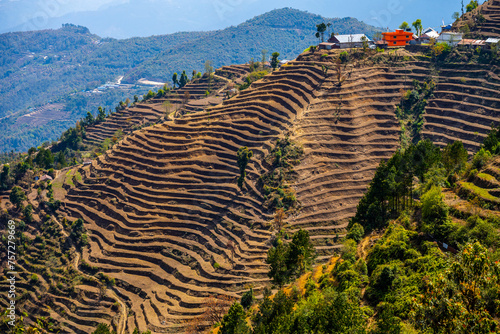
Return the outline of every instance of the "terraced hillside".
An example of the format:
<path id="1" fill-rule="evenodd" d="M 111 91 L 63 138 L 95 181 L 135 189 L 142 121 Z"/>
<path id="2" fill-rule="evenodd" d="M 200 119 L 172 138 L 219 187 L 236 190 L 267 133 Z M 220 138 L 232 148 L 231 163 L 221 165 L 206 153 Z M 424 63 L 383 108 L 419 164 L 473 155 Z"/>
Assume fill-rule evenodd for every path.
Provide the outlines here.
<path id="1" fill-rule="evenodd" d="M 487 37 L 500 38 L 500 0 L 489 0 L 470 13 L 466 13 L 463 18 L 464 19 L 462 22 L 458 22 L 458 27 L 466 23 L 471 27 L 471 32 L 478 37 L 489 38 Z M 484 20 L 479 20 L 478 18 L 479 12 L 484 18 Z"/>
<path id="2" fill-rule="evenodd" d="M 401 73 L 382 67 L 354 69 L 349 79 L 340 90 L 335 87 L 334 76 L 330 73 L 326 78 L 317 55 L 303 57 L 251 86 L 245 91 L 206 112 L 193 113 L 165 124 L 144 129 L 125 139 L 108 154 L 82 170 L 83 180 L 69 191 L 64 201 L 65 214 L 85 219 L 91 238 L 91 248 L 83 254 L 84 260 L 115 279 L 121 295 L 134 315 L 128 318 L 128 328 L 153 329 L 157 332 L 182 326 L 184 321 L 202 312 L 201 304 L 208 295 L 227 294 L 235 297 L 241 294 L 246 284 L 253 284 L 258 290 L 267 280 L 265 258 L 271 233 L 267 228 L 273 212 L 262 212 L 263 199 L 255 184 L 265 169 L 262 159 L 271 151 L 275 140 L 292 130 L 292 138 L 304 146 L 306 157 L 297 169 L 300 176 L 295 187 L 303 208 L 297 216 L 288 218 L 292 228 L 308 228 L 324 258 L 335 250 L 335 236 L 341 233 L 381 159 L 389 157 L 398 147 L 399 127 L 393 111 L 401 90 L 412 82 Z M 247 146 L 255 153 L 248 169 L 246 190 L 242 192 L 236 186 L 237 175 L 236 152 L 240 146 Z M 230 240 L 235 246 L 234 265 L 227 245 Z M 341 96 L 343 100 L 340 115 L 334 115 Z M 338 193 L 341 186 L 347 187 L 348 196 Z"/>
<path id="3" fill-rule="evenodd" d="M 497 157 L 483 170 L 471 177 L 473 179 L 468 182 L 464 181 L 459 184 L 458 193 L 461 197 L 468 198 L 477 198 L 480 203 L 485 207 L 495 210 L 500 209 L 500 158 Z"/>
<path id="4" fill-rule="evenodd" d="M 400 127 L 394 111 L 401 98 L 401 90 L 410 89 L 413 80 L 424 80 L 429 74 L 427 64 L 413 61 L 406 63 L 404 67 L 390 67 L 383 65 L 359 65 L 345 68 L 347 78 L 340 87 L 334 69 L 329 69 L 329 76 L 316 94 L 316 98 L 298 118 L 294 126 L 297 141 L 303 144 L 306 154 L 301 165 L 297 169 L 299 177 L 296 183 L 297 195 L 302 204 L 302 211 L 290 221 L 294 229 L 302 228 L 308 230 L 316 245 L 320 260 L 327 260 L 340 245 L 337 241 L 343 236 L 349 219 L 355 214 L 357 205 L 367 188 L 380 161 L 391 157 L 399 146 Z M 316 56 L 304 56 L 304 61 L 313 61 Z"/>
<path id="5" fill-rule="evenodd" d="M 442 145 L 457 139 L 463 140 L 469 151 L 474 152 L 490 128 L 490 123 L 500 118 L 495 91 L 498 87 L 498 68 L 476 65 L 447 65 L 437 69 L 424 58 L 408 53 L 399 58 L 387 53 L 377 56 L 378 60 L 353 60 L 347 65 L 341 65 L 341 84 L 335 64 L 339 51 L 321 51 L 302 55 L 288 65 L 256 82 L 239 94 L 205 110 L 193 106 L 181 117 L 135 131 L 91 164 L 63 174 L 61 190 L 58 195 L 62 202 L 59 214 L 71 221 L 82 217 L 89 235 L 89 247 L 74 259 L 75 267 L 87 276 L 117 283 L 94 291 L 100 286 L 84 279 L 76 288 L 77 296 L 73 300 L 63 299 L 56 289 L 39 303 L 53 306 L 50 316 L 67 324 L 68 333 L 88 333 L 89 327 L 99 322 L 109 323 L 121 333 L 132 333 L 135 327 L 155 333 L 181 332 L 187 321 L 201 314 L 207 297 L 221 295 L 237 298 L 251 285 L 258 293 L 268 281 L 265 259 L 272 233 L 269 227 L 274 214 L 263 209 L 264 199 L 257 184 L 259 179 L 271 167 L 264 161 L 274 147 L 277 139 L 288 135 L 305 150 L 292 185 L 301 207 L 286 218 L 289 233 L 301 228 L 309 230 L 322 262 L 329 258 L 338 248 L 338 241 L 381 160 L 389 158 L 400 145 L 401 125 L 394 110 L 405 92 L 413 87 L 413 80 L 421 82 L 432 80 L 437 83 L 434 95 L 428 100 L 423 135 Z M 236 181 L 239 175 L 236 153 L 241 146 L 246 146 L 255 153 L 247 167 L 247 176 L 243 189 L 239 189 Z M 216 71 L 216 77 L 232 80 L 243 75 L 244 68 L 230 67 Z M 159 109 L 168 97 L 143 105 L 151 119 L 165 113 Z M 123 116 L 94 137 L 96 141 L 108 138 L 128 117 Z M 201 101 L 203 88 L 193 85 L 188 94 L 201 98 L 188 102 Z M 142 118 L 140 111 L 133 109 L 126 111 Z"/>
<path id="6" fill-rule="evenodd" d="M 112 138 L 119 129 L 125 134 L 139 127 L 156 123 L 163 118 L 173 117 L 176 112 L 181 114 L 203 110 L 210 106 L 214 106 L 222 102 L 223 97 L 229 83 L 242 79 L 249 72 L 248 65 L 233 65 L 231 66 L 226 66 L 216 71 L 212 79 L 209 79 L 207 75 L 192 81 L 182 88 L 174 90 L 165 97 L 149 99 L 147 102 L 140 102 L 128 108 L 119 111 L 107 118 L 105 122 L 99 123 L 87 129 L 85 144 L 95 145 L 99 144 L 108 138 Z M 165 105 L 166 100 L 171 104 Z M 207 91 L 212 93 L 207 96 Z"/>
<path id="7" fill-rule="evenodd" d="M 64 212 L 73 217 L 83 217 L 91 237 L 89 251 L 84 251 L 83 258 L 89 265 L 97 267 L 116 280 L 117 290 L 133 316 L 127 317 L 127 330 L 131 332 L 135 327 L 160 332 L 182 326 L 185 321 L 202 312 L 201 306 L 205 298 L 211 295 L 225 294 L 236 297 L 241 294 L 248 283 L 260 288 L 267 279 L 267 270 L 264 261 L 270 235 L 266 225 L 269 215 L 261 210 L 262 197 L 255 187 L 255 182 L 263 169 L 261 162 L 276 138 L 291 125 L 297 114 L 307 106 L 313 98 L 313 93 L 322 82 L 324 73 L 312 63 L 302 63 L 287 68 L 266 78 L 267 85 L 257 85 L 207 112 L 194 113 L 164 124 L 144 129 L 126 138 L 108 154 L 99 158 L 93 165 L 82 168 L 83 181 L 76 183 L 75 188 L 69 190 L 64 201 Z M 236 180 L 238 170 L 235 159 L 236 152 L 240 146 L 248 146 L 254 151 L 255 156 L 247 171 L 249 181 L 244 192 L 237 189 Z M 230 240 L 235 246 L 234 258 L 227 246 Z"/>
<path id="8" fill-rule="evenodd" d="M 496 156 L 485 168 L 474 174 L 469 176 L 469 179 L 460 182 L 455 191 L 451 191 L 445 192 L 445 198 L 446 204 L 452 209 L 450 210 L 455 220 L 459 221 L 465 226 L 467 218 L 474 216 L 478 216 L 484 219 L 495 217 L 500 217 L 500 157 Z"/>
<path id="9" fill-rule="evenodd" d="M 440 66 L 437 80 L 438 84 L 434 93 L 434 98 L 430 99 L 424 116 L 425 120 L 423 135 L 441 146 L 445 145 L 456 140 L 461 140 L 470 154 L 477 151 L 481 143 L 491 129 L 492 124 L 498 125 L 500 118 L 500 97 L 499 93 L 500 85 L 500 70 L 498 66 L 474 64 L 449 64 Z"/>

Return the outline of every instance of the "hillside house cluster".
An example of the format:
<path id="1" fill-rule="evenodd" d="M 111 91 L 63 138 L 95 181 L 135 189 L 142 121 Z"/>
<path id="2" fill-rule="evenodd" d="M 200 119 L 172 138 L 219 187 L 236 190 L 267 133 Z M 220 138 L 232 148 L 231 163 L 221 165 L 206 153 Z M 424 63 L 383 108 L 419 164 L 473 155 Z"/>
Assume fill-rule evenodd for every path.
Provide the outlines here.
<path id="1" fill-rule="evenodd" d="M 319 49 L 330 50 L 335 49 L 361 48 L 367 45 L 371 48 L 379 47 L 380 48 L 400 48 L 409 45 L 427 45 L 433 42 L 444 42 L 452 46 L 456 46 L 466 48 L 479 48 L 491 49 L 492 45 L 500 42 L 499 38 L 489 38 L 485 40 L 464 39 L 464 34 L 459 32 L 452 32 L 452 25 L 443 25 L 440 33 L 430 27 L 422 31 L 419 37 L 409 29 L 397 29 L 394 31 L 382 32 L 382 40 L 373 41 L 363 34 L 355 34 L 333 35 L 329 38 L 327 42 L 323 42 L 319 44 Z"/>
<path id="2" fill-rule="evenodd" d="M 324 42 L 319 44 L 319 48 L 329 50 L 334 49 L 363 48 L 365 42 L 370 48 L 374 48 L 374 42 L 368 38 L 365 34 L 349 34 L 347 35 L 333 35 L 329 38 L 328 42 Z"/>
<path id="3" fill-rule="evenodd" d="M 382 48 L 395 48 L 404 47 L 407 45 L 424 45 L 429 44 L 433 41 L 440 43 L 443 42 L 455 47 L 455 46 L 469 48 L 474 48 L 481 47 L 479 48 L 491 49 L 492 44 L 497 44 L 500 40 L 495 38 L 491 38 L 484 40 L 464 39 L 464 33 L 456 32 L 451 31 L 451 26 L 442 26 L 442 32 L 440 33 L 431 28 L 424 29 L 420 36 L 413 34 L 410 29 L 406 30 L 398 29 L 394 32 L 386 32 L 382 33 L 383 37 L 382 40 L 375 42 L 375 46 Z"/>

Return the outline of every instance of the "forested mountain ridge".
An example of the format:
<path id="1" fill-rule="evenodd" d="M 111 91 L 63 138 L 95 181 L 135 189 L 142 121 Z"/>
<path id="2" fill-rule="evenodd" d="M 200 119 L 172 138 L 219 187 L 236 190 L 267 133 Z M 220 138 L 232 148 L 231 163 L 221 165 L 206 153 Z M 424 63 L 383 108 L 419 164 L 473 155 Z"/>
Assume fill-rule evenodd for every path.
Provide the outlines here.
<path id="1" fill-rule="evenodd" d="M 316 24 L 323 21 L 332 23 L 336 33 L 359 32 L 372 36 L 376 29 L 352 18 L 331 19 L 289 8 L 284 8 L 261 15 L 237 26 L 217 31 L 203 32 L 182 32 L 173 34 L 121 40 L 100 37 L 92 34 L 84 27 L 65 25 L 60 29 L 28 32 L 0 34 L 0 48 L 2 55 L 0 62 L 0 133 L 0 146 L 3 151 L 23 150 L 57 138 L 57 134 L 62 132 L 88 111 L 95 112 L 99 105 L 111 109 L 121 100 L 134 95 L 147 93 L 148 87 L 134 85 L 142 78 L 163 82 L 171 82 L 172 73 L 185 71 L 190 74 L 194 70 L 201 71 L 206 60 L 210 60 L 215 67 L 248 62 L 252 58 L 261 59 L 261 49 L 280 52 L 282 59 L 293 59 L 315 41 Z M 116 81 L 119 76 L 124 76 L 121 83 L 132 84 L 132 87 L 105 90 L 96 95 L 89 92 L 108 81 Z M 18 118 L 35 112 L 30 118 Z"/>
<path id="2" fill-rule="evenodd" d="M 114 82 L 121 75 L 148 58 L 165 49 L 174 47 L 178 44 L 204 35 L 204 33 L 183 33 L 145 38 L 134 38 L 123 41 L 110 39 L 103 39 L 90 33 L 86 28 L 67 25 L 60 29 L 18 33 L 11 33 L 0 35 L 0 43 L 3 54 L 0 60 L 0 94 L 3 98 L 0 102 L 0 146 L 3 152 L 12 150 L 25 151 L 32 146 L 37 146 L 46 141 L 56 140 L 61 133 L 89 111 L 95 113 L 100 105 L 110 110 L 119 102 L 134 95 L 147 93 L 148 87 L 141 85 L 123 86 L 117 89 L 110 89 L 93 93 L 94 89 L 109 81 Z"/>
<path id="3" fill-rule="evenodd" d="M 201 69 L 206 59 L 212 60 L 216 67 L 233 64 L 243 63 L 252 58 L 259 60 L 263 49 L 268 50 L 269 54 L 275 51 L 280 52 L 280 59 L 293 59 L 310 45 L 317 43 L 318 39 L 314 36 L 318 22 L 330 22 L 332 26 L 332 31 L 338 34 L 363 33 L 371 37 L 379 30 L 353 18 L 325 18 L 319 15 L 307 13 L 289 8 L 275 10 L 256 17 L 237 26 L 213 32 L 209 38 L 203 37 L 198 40 L 180 45 L 177 52 L 167 51 L 142 64 L 132 71 L 125 79 L 131 82 L 147 73 L 147 76 L 159 80 L 165 68 L 183 68 L 185 60 L 177 56 L 181 54 L 186 55 L 194 68 Z"/>

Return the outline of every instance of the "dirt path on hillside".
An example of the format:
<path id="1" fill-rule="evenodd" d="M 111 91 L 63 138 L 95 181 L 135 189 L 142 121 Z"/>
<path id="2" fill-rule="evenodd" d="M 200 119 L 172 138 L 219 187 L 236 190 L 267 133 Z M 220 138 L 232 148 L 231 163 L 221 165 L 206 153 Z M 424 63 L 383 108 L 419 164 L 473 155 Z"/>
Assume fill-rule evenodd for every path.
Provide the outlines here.
<path id="1" fill-rule="evenodd" d="M 119 322 L 119 324 L 117 328 L 117 334 L 123 334 L 125 333 L 127 317 L 127 308 L 125 304 L 118 296 L 114 290 L 110 289 L 108 289 L 108 295 L 114 299 L 120 304 L 121 310 L 121 318 Z"/>
<path id="2" fill-rule="evenodd" d="M 125 333 L 127 317 L 127 309 L 126 305 L 116 293 L 115 291 L 111 289 L 107 289 L 107 294 L 112 298 L 116 300 L 120 305 L 121 312 L 120 319 L 120 320 L 117 327 L 117 334 L 123 334 Z M 76 254 L 74 264 L 75 269 L 78 271 L 79 264 L 81 256 L 79 252 L 74 253 Z"/>

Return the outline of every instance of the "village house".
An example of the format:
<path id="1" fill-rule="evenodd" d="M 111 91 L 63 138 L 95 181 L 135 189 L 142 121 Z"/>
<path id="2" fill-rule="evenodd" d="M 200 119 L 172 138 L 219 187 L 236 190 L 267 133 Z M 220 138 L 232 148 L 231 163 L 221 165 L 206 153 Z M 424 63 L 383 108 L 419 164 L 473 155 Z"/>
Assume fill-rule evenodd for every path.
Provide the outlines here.
<path id="1" fill-rule="evenodd" d="M 463 38 L 463 33 L 453 32 L 442 32 L 439 36 L 436 41 L 439 42 L 445 42 L 452 46 L 454 46 L 458 45 Z"/>
<path id="2" fill-rule="evenodd" d="M 319 49 L 329 50 L 333 49 L 337 49 L 340 48 L 339 45 L 335 44 L 336 43 L 323 42 L 319 44 Z"/>
<path id="3" fill-rule="evenodd" d="M 386 49 L 388 46 L 388 42 L 383 39 L 379 39 L 381 40 L 377 40 L 373 43 L 375 43 L 375 47 L 381 49 Z"/>
<path id="4" fill-rule="evenodd" d="M 477 47 L 484 48 L 486 45 L 486 41 L 484 40 L 466 39 L 462 39 L 458 44 L 459 47 L 464 47 L 470 49 L 476 49 Z"/>
<path id="5" fill-rule="evenodd" d="M 350 34 L 348 35 L 333 35 L 327 42 L 331 44 L 335 44 L 335 46 L 330 46 L 330 48 L 338 48 L 342 49 L 351 48 L 363 48 L 363 42 L 364 38 L 366 43 L 367 42 L 369 47 L 373 46 L 374 42 L 369 39 L 365 34 Z"/>
<path id="6" fill-rule="evenodd" d="M 439 33 L 432 28 L 429 27 L 423 31 L 421 36 L 419 36 L 417 40 L 419 44 L 428 44 L 432 41 L 430 40 L 437 40 L 438 36 L 439 38 Z"/>
<path id="7" fill-rule="evenodd" d="M 500 39 L 498 38 L 488 38 L 485 42 L 485 46 L 487 49 L 491 49 L 493 45 L 499 45 L 500 41 Z"/>
<path id="8" fill-rule="evenodd" d="M 52 177 L 46 174 L 44 175 L 38 180 L 42 182 L 43 181 L 52 181 L 53 179 Z"/>
<path id="9" fill-rule="evenodd" d="M 410 43 L 414 38 L 414 37 L 413 33 L 402 29 L 398 29 L 394 32 L 382 32 L 383 38 L 388 47 L 403 47 L 410 44 Z"/>

